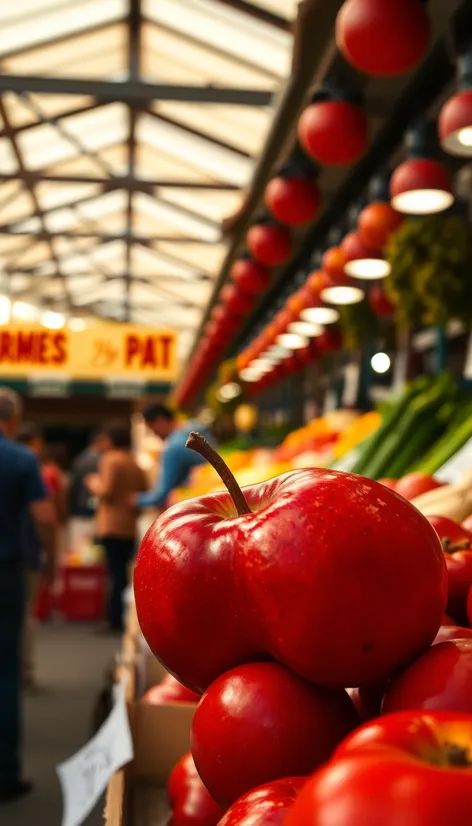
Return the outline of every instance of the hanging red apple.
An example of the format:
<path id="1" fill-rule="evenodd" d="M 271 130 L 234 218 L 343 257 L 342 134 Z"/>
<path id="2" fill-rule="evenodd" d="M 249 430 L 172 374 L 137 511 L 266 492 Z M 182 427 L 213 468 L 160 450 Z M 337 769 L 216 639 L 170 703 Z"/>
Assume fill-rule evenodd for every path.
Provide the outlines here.
<path id="1" fill-rule="evenodd" d="M 228 284 L 222 289 L 221 296 L 224 305 L 229 311 L 229 312 L 237 316 L 243 316 L 250 312 L 253 309 L 255 301 L 253 296 L 242 292 L 233 284 Z"/>
<path id="2" fill-rule="evenodd" d="M 375 76 L 388 76 L 397 75 L 411 70 L 422 60 L 428 48 L 430 36 L 430 24 L 424 4 L 418 0 L 345 0 L 338 14 L 336 24 L 336 42 L 339 49 L 347 60 L 360 71 Z"/>
<path id="3" fill-rule="evenodd" d="M 272 215 L 283 224 L 291 226 L 304 225 L 314 220 L 317 216 L 320 208 L 321 198 L 317 184 L 303 177 L 289 178 L 279 176 L 270 181 L 265 192 L 265 203 Z"/>
<path id="4" fill-rule="evenodd" d="M 372 310 L 378 317 L 389 317 L 393 315 L 395 311 L 395 307 L 387 295 L 382 285 L 374 285 L 369 292 L 368 299 Z"/>
<path id="5" fill-rule="evenodd" d="M 291 257 L 293 250 L 293 244 L 292 237 L 289 231 L 281 226 L 270 224 L 257 224 L 249 229 L 247 236 L 247 247 L 256 260 L 260 263 L 266 266 L 279 266 L 285 264 Z"/>
<path id="6" fill-rule="evenodd" d="M 269 286 L 271 282 L 271 275 L 270 270 L 260 264 L 249 259 L 239 259 L 233 266 L 231 272 L 231 278 L 238 288 L 244 293 L 257 296 L 264 292 Z"/>
<path id="7" fill-rule="evenodd" d="M 300 119 L 298 126 L 298 135 L 302 146 L 309 156 L 322 165 L 343 165 L 355 163 L 366 151 L 368 143 L 368 125 L 366 116 L 361 107 L 345 101 L 325 101 L 312 104 L 305 110 Z"/>
<path id="8" fill-rule="evenodd" d="M 226 328 L 231 328 L 233 331 L 239 328 L 240 324 L 238 317 L 229 312 L 228 308 L 218 303 L 213 309 L 210 318 L 220 326 L 224 326 Z"/>
<path id="9" fill-rule="evenodd" d="M 381 250 L 385 247 L 391 235 L 404 222 L 404 216 L 394 210 L 389 203 L 380 201 L 371 204 L 363 209 L 359 217 L 358 224 L 358 234 L 362 242 L 368 247 Z"/>

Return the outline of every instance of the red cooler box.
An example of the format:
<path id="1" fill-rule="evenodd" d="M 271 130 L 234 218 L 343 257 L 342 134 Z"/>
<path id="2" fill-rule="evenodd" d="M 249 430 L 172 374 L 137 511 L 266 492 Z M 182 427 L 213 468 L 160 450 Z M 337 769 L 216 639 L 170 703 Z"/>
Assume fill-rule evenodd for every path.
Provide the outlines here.
<path id="1" fill-rule="evenodd" d="M 51 616 L 55 607 L 55 597 L 53 587 L 49 584 L 43 581 L 40 583 L 35 610 L 35 616 L 38 621 L 43 622 L 48 620 Z"/>
<path id="2" fill-rule="evenodd" d="M 67 621 L 98 621 L 103 617 L 105 604 L 106 586 L 106 567 L 100 564 L 79 566 L 63 566 L 61 573 L 61 585 L 58 603 L 58 610 L 63 619 Z"/>

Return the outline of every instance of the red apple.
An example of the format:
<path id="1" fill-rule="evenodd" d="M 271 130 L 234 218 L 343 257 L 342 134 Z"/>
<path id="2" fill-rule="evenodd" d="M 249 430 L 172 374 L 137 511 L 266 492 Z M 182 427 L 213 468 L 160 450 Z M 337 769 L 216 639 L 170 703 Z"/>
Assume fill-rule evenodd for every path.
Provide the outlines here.
<path id="1" fill-rule="evenodd" d="M 431 490 L 435 489 L 444 485 L 444 483 L 440 482 L 433 477 L 423 473 L 415 472 L 406 475 L 397 482 L 395 490 L 400 495 L 410 501 L 419 496 Z"/>
<path id="2" fill-rule="evenodd" d="M 227 811 L 220 822 L 219 826 L 282 826 L 287 812 L 293 804 L 300 790 L 306 781 L 305 777 L 292 777 L 271 782 L 252 790 L 237 800 Z"/>
<path id="3" fill-rule="evenodd" d="M 412 709 L 438 710 L 472 712 L 472 639 L 456 639 L 434 645 L 401 674 L 392 681 L 384 697 L 382 708 L 383 713 Z"/>
<path id="4" fill-rule="evenodd" d="M 325 760 L 348 732 L 355 728 L 359 720 L 352 703 L 343 689 L 329 690 L 313 686 L 279 664 L 266 662 L 243 665 L 224 674 L 214 681 L 203 696 L 196 710 L 191 726 L 191 749 L 200 776 L 213 797 L 224 807 L 231 805 L 237 798 L 259 785 L 288 776 L 306 776 Z"/>
<path id="5" fill-rule="evenodd" d="M 285 826 L 453 826 L 469 826 L 472 807 L 471 757 L 472 751 L 472 714 L 412 711 L 388 715 L 363 726 L 344 741 L 328 764 L 309 779 L 299 794 L 285 821 Z"/>
<path id="6" fill-rule="evenodd" d="M 213 799 L 204 785 L 197 771 L 191 753 L 187 753 L 177 762 L 168 779 L 167 792 L 172 811 L 168 826 L 217 826 L 223 814 L 223 810 Z"/>
<path id="7" fill-rule="evenodd" d="M 467 622 L 467 599 L 469 591 L 472 585 L 472 550 L 465 550 L 446 554 L 446 564 L 448 572 L 448 595 L 447 610 L 461 622 Z"/>
<path id="8" fill-rule="evenodd" d="M 442 620 L 441 627 L 446 626 L 457 626 L 457 621 L 452 618 L 447 614 L 445 613 Z"/>
<path id="9" fill-rule="evenodd" d="M 241 491 L 210 447 L 193 436 L 190 442 L 215 463 L 231 490 L 182 502 L 166 510 L 148 531 L 141 545 L 134 572 L 136 604 L 141 628 L 155 656 L 183 683 L 193 690 L 205 690 L 216 677 L 239 664 L 265 658 L 275 659 L 316 684 L 328 686 L 354 686 L 378 680 L 410 662 L 433 642 L 445 610 L 447 581 L 444 555 L 438 537 L 427 521 L 410 503 L 376 482 L 355 475 L 323 469 L 298 470 Z"/>
<path id="10" fill-rule="evenodd" d="M 454 625 L 442 625 L 433 643 L 433 645 L 452 640 L 472 638 L 472 629 L 466 627 Z"/>
<path id="11" fill-rule="evenodd" d="M 173 702 L 198 703 L 201 696 L 185 687 L 170 674 L 166 674 L 162 679 L 160 683 L 147 691 L 142 700 L 148 704 L 155 705 Z"/>
<path id="12" fill-rule="evenodd" d="M 455 544 L 457 543 L 461 543 L 466 540 L 472 541 L 472 534 L 460 524 L 446 517 L 434 515 L 426 517 L 430 523 L 434 528 L 442 541 L 448 541 Z"/>

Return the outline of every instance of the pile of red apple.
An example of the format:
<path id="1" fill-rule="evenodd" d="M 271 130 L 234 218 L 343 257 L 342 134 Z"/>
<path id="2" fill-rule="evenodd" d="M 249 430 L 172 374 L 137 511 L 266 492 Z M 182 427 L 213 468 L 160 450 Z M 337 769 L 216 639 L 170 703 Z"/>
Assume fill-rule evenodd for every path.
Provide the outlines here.
<path id="1" fill-rule="evenodd" d="M 406 499 L 379 483 L 350 474 L 318 469 L 295 471 L 241 491 L 221 459 L 196 435 L 189 444 L 213 463 L 229 491 L 184 502 L 167 510 L 150 529 L 142 543 L 135 569 L 135 598 L 142 631 L 155 655 L 178 681 L 201 697 L 192 722 L 191 750 L 169 778 L 174 826 L 282 826 L 459 826 L 472 822 L 472 630 L 464 626 L 472 623 L 472 553 L 467 529 L 439 517 L 426 519 Z"/>

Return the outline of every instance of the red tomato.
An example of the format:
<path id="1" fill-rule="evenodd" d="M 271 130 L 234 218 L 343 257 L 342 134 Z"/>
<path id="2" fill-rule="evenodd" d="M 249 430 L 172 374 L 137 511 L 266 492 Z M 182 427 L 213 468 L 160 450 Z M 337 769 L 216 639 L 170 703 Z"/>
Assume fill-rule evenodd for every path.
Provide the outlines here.
<path id="1" fill-rule="evenodd" d="M 447 540 L 453 543 L 460 543 L 466 540 L 472 541 L 472 534 L 460 524 L 446 517 L 433 515 L 426 517 L 430 523 L 434 528 L 442 541 Z"/>
<path id="2" fill-rule="evenodd" d="M 434 645 L 401 674 L 393 679 L 384 697 L 382 708 L 383 713 L 412 709 L 441 710 L 467 712 L 472 712 L 472 639 L 457 639 Z"/>
<path id="3" fill-rule="evenodd" d="M 398 481 L 395 490 L 406 499 L 410 501 L 424 493 L 442 486 L 443 484 L 431 476 L 418 472 L 408 474 Z"/>
<path id="4" fill-rule="evenodd" d="M 284 826 L 465 826 L 469 823 L 472 804 L 472 787 L 471 776 L 472 714 L 412 711 L 388 715 L 366 724 L 351 735 L 340 745 L 331 761 L 309 779 L 288 814 Z"/>

